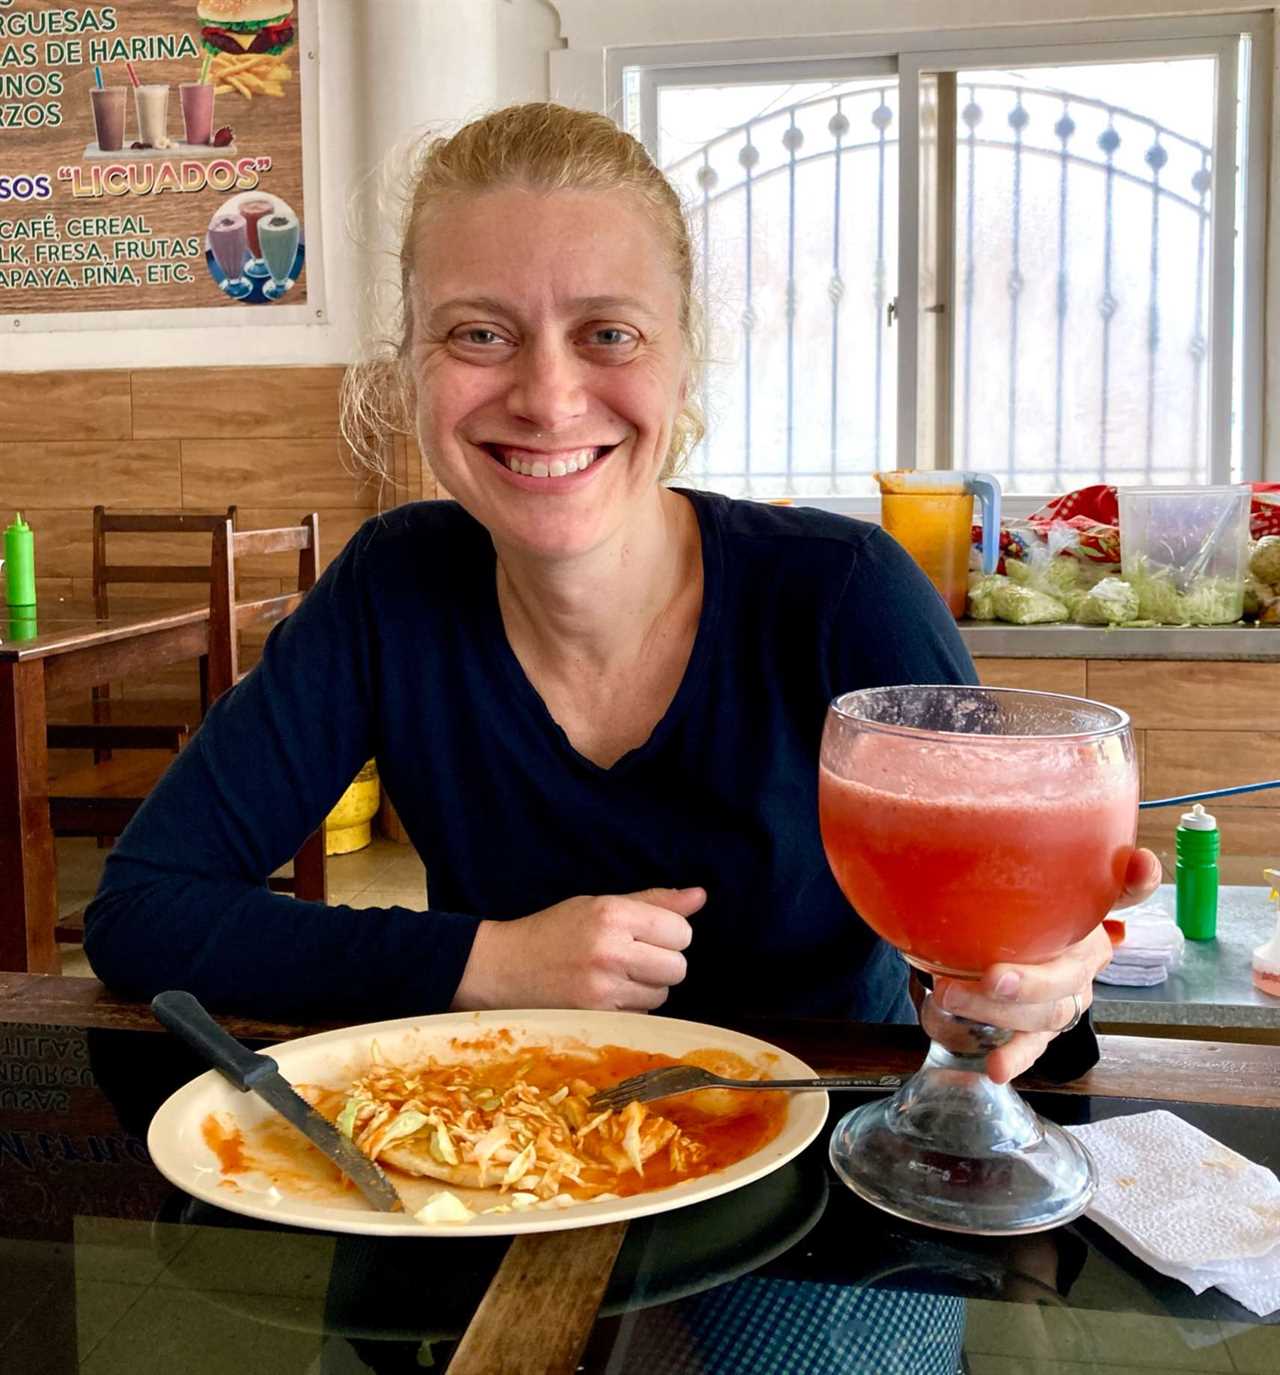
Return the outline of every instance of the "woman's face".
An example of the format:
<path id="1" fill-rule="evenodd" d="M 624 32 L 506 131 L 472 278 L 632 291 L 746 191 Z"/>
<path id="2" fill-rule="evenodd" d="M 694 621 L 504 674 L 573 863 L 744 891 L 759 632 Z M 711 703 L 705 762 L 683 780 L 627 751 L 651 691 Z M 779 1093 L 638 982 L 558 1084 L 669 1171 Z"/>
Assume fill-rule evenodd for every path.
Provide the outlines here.
<path id="1" fill-rule="evenodd" d="M 574 558 L 622 535 L 630 522 L 657 506 L 658 482 L 684 392 L 685 354 L 679 322 L 680 289 L 657 233 L 639 202 L 627 194 L 572 191 L 545 193 L 506 189 L 461 198 L 436 214 L 421 230 L 416 248 L 412 358 L 419 440 L 441 484 L 492 533 L 499 548 L 558 558 Z"/>

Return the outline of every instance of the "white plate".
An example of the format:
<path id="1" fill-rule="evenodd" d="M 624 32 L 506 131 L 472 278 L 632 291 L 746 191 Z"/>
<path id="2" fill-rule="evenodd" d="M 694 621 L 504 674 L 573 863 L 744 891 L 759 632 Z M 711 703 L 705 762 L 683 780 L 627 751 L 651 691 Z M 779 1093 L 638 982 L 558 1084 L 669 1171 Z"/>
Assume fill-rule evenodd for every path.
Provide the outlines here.
<path id="1" fill-rule="evenodd" d="M 735 1190 L 779 1168 L 812 1141 L 825 1123 L 829 1103 L 825 1092 L 792 1095 L 782 1131 L 762 1148 L 725 1169 L 666 1188 L 626 1198 L 588 1202 L 561 1209 L 480 1216 L 465 1224 L 424 1225 L 407 1213 L 392 1214 L 287 1196 L 258 1174 L 236 1175 L 236 1190 L 225 1187 L 217 1158 L 204 1141 L 200 1126 L 209 1113 L 229 1112 L 245 1130 L 276 1114 L 254 1094 L 242 1094 L 216 1071 L 208 1071 L 172 1095 L 155 1114 L 146 1141 L 153 1163 L 168 1180 L 194 1197 L 233 1212 L 292 1226 L 371 1235 L 442 1236 L 512 1235 L 591 1226 L 679 1208 Z M 622 1012 L 532 1010 L 449 1014 L 400 1019 L 317 1034 L 271 1047 L 269 1052 L 289 1082 L 339 1086 L 361 1074 L 369 1063 L 370 1043 L 376 1038 L 384 1060 L 405 1064 L 428 1057 L 459 1058 L 451 1041 L 505 1029 L 512 1035 L 512 1047 L 578 1042 L 593 1046 L 612 1044 L 676 1057 L 701 1048 L 732 1050 L 773 1077 L 809 1077 L 815 1071 L 788 1052 L 746 1035 L 693 1022 Z"/>

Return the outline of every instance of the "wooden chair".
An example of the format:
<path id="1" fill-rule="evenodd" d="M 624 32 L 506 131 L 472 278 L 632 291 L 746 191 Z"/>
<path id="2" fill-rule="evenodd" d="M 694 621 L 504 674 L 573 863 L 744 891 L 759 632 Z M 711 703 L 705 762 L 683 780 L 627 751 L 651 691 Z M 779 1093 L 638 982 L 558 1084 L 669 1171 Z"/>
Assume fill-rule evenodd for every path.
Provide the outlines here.
<path id="1" fill-rule="evenodd" d="M 311 512 L 298 526 L 237 532 L 228 518 L 213 533 L 208 685 L 212 702 L 241 680 L 239 635 L 243 629 L 273 626 L 293 611 L 317 579 L 319 568 L 318 515 Z M 298 554 L 296 590 L 261 598 L 240 600 L 237 596 L 236 566 L 239 558 L 294 552 Z M 328 899 L 323 822 L 295 853 L 292 877 L 272 877 L 268 883 L 273 890 L 291 892 L 299 899 L 321 901 Z"/>
<path id="2" fill-rule="evenodd" d="M 210 703 L 244 677 L 240 670 L 239 632 L 249 627 L 270 627 L 294 609 L 317 578 L 319 563 L 318 516 L 312 513 L 297 526 L 269 530 L 235 531 L 232 518 L 222 518 L 212 532 L 213 551 L 208 573 L 211 589 L 207 685 Z M 100 763 L 90 764 L 53 782 L 58 794 L 50 796 L 50 815 L 55 836 L 119 835 L 172 759 L 172 753 L 149 749 L 130 749 Z M 254 600 L 240 600 L 236 594 L 236 558 L 298 551 L 297 584 L 294 591 Z M 292 877 L 271 878 L 270 887 L 306 900 L 326 901 L 327 884 L 322 823 L 295 854 Z M 57 926 L 58 940 L 78 940 L 83 938 L 83 913 L 77 912 Z"/>
<path id="3" fill-rule="evenodd" d="M 96 763 L 109 758 L 112 748 L 179 750 L 203 716 L 208 703 L 207 657 L 198 660 L 199 695 L 150 699 L 111 697 L 109 685 L 94 685 L 87 703 L 57 708 L 46 732 L 49 749 L 93 750 Z M 109 562 L 107 545 L 109 534 L 179 535 L 211 534 L 227 520 L 236 521 L 236 507 L 230 504 L 224 513 L 108 512 L 101 504 L 93 510 L 92 593 L 98 617 L 110 615 L 111 588 L 129 585 L 140 587 L 181 584 L 211 585 L 211 560 L 179 564 L 130 564 Z"/>

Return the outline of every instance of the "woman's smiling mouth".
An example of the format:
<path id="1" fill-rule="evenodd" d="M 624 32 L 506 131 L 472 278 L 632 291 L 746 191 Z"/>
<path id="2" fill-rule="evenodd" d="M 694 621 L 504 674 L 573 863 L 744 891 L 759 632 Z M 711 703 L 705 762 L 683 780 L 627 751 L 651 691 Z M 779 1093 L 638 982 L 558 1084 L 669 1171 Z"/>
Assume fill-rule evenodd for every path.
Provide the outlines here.
<path id="1" fill-rule="evenodd" d="M 536 478 L 561 478 L 584 471 L 617 448 L 616 444 L 552 451 L 526 449 L 515 446 L 482 443 L 481 447 L 510 472 L 522 476 Z"/>

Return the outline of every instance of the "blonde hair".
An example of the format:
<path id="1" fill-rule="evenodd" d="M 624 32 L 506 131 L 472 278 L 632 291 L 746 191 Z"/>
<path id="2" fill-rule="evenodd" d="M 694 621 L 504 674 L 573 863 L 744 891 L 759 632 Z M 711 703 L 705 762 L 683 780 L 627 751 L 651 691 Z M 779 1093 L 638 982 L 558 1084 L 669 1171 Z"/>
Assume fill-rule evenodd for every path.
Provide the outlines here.
<path id="1" fill-rule="evenodd" d="M 416 244 L 421 224 L 443 205 L 460 196 L 513 187 L 539 191 L 631 191 L 643 203 L 667 251 L 680 291 L 680 325 L 686 352 L 689 383 L 661 472 L 663 480 L 674 475 L 704 435 L 705 420 L 695 399 L 706 352 L 702 310 L 693 293 L 693 247 L 688 225 L 677 192 L 640 143 L 604 115 L 549 103 L 532 103 L 502 108 L 468 124 L 450 137 L 423 138 L 414 153 L 399 235 L 399 301 L 390 336 L 380 341 L 368 358 L 349 367 L 342 384 L 341 432 L 360 461 L 384 475 L 387 433 L 411 433 L 413 384 L 409 363 L 413 327 L 413 282 Z"/>

